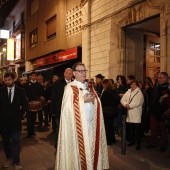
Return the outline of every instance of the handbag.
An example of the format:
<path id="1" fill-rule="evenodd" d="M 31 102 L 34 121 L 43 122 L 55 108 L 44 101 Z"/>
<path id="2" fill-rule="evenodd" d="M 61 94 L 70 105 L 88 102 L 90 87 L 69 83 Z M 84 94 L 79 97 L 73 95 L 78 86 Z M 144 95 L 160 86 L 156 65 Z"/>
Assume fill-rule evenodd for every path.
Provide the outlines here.
<path id="1" fill-rule="evenodd" d="M 126 115 L 127 113 L 127 109 L 120 103 L 119 102 L 118 109 L 122 114 L 122 115 Z"/>
<path id="2" fill-rule="evenodd" d="M 118 108 L 120 111 L 124 109 L 122 108 L 126 108 L 120 103 L 119 102 Z"/>
<path id="3" fill-rule="evenodd" d="M 103 112 L 109 113 L 113 113 L 117 112 L 117 108 L 115 107 L 110 107 L 104 106 L 103 108 Z"/>
<path id="4" fill-rule="evenodd" d="M 109 115 L 112 116 L 117 117 L 118 113 L 118 109 L 115 107 L 110 107 L 104 106 L 103 109 L 103 113 L 106 113 L 108 117 Z"/>

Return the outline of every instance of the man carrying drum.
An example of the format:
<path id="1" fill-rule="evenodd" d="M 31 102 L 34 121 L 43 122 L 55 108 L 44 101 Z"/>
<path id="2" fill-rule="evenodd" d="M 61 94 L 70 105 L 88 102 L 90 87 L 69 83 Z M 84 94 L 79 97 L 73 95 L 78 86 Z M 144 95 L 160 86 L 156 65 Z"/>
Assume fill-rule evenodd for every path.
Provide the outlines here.
<path id="1" fill-rule="evenodd" d="M 36 118 L 36 113 L 42 110 L 42 106 L 40 100 L 43 100 L 43 96 L 44 90 L 42 85 L 36 81 L 37 77 L 37 74 L 35 72 L 31 72 L 30 79 L 30 81 L 26 84 L 25 89 L 26 93 L 29 103 L 29 108 L 27 114 L 27 137 L 32 137 L 36 135 L 34 131 L 34 127 Z"/>

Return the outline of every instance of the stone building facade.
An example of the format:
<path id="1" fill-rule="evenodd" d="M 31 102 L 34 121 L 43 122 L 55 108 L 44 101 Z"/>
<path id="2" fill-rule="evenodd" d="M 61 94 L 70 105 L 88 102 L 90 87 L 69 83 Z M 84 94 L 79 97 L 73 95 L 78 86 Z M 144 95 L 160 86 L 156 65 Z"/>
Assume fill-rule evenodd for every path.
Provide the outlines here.
<path id="1" fill-rule="evenodd" d="M 32 0 L 34 1 L 27 0 L 27 10 L 26 29 L 27 27 L 26 34 L 26 71 L 35 69 L 35 60 L 37 59 L 58 51 L 69 49 L 74 47 L 81 46 L 82 44 L 81 26 L 82 22 L 81 17 L 82 19 L 81 9 L 79 0 L 69 1 L 57 0 Z"/>
<path id="2" fill-rule="evenodd" d="M 0 59 L 0 77 L 2 78 L 4 74 L 6 71 L 10 71 L 16 73 L 17 73 L 18 77 L 21 77 L 23 72 L 25 71 L 25 22 L 26 18 L 25 13 L 26 15 L 26 9 L 27 5 L 26 0 L 21 0 L 17 2 L 19 3 L 14 2 L 15 4 L 14 8 L 10 11 L 8 16 L 7 16 L 2 29 L 4 30 L 8 30 L 9 32 L 9 38 L 13 40 L 12 46 L 9 46 L 8 48 L 8 43 L 7 39 L 0 39 L 1 43 L 0 44 L 0 54 L 1 52 Z M 9 60 L 8 51 L 12 52 L 10 51 L 12 51 L 13 48 L 13 52 L 11 53 L 12 59 Z M 5 49 L 4 53 L 3 50 L 3 49 Z M 1 14 L 1 10 L 0 12 Z"/>
<path id="3" fill-rule="evenodd" d="M 26 72 L 32 70 L 36 69 L 35 64 L 36 60 L 57 51 L 70 49 L 74 47 L 82 47 L 82 62 L 86 65 L 88 72 L 88 78 L 93 78 L 96 74 L 101 73 L 107 78 L 111 78 L 115 79 L 117 74 L 122 74 L 126 76 L 133 73 L 139 80 L 143 80 L 145 76 L 153 77 L 154 73 L 159 66 L 161 71 L 167 71 L 170 75 L 170 67 L 168 67 L 168 63 L 170 63 L 170 49 L 168 48 L 170 45 L 170 0 L 56 0 L 21 0 L 19 4 L 24 3 L 20 9 L 20 13 L 23 13 L 24 23 L 24 42 L 25 63 L 23 64 L 15 62 L 18 67 L 22 66 Z M 13 22 L 21 24 L 20 32 L 22 33 L 21 15 L 15 10 L 10 18 L 10 25 L 3 27 L 9 30 L 13 28 Z M 19 33 L 17 30 L 15 34 Z"/>
<path id="4" fill-rule="evenodd" d="M 142 80 L 146 76 L 152 76 L 156 68 L 160 66 L 160 71 L 166 71 L 170 74 L 170 67 L 168 67 L 168 63 L 170 63 L 170 49 L 168 48 L 170 45 L 170 1 L 166 0 L 101 0 L 81 0 L 82 6 L 83 20 L 82 29 L 82 36 L 83 62 L 87 65 L 89 72 L 89 77 L 93 78 L 96 74 L 101 73 L 107 77 L 115 79 L 116 75 L 120 74 L 127 75 L 131 74 L 136 76 L 138 80 Z M 149 38 L 147 37 L 151 37 L 153 39 L 158 38 L 158 46 L 160 42 L 159 56 L 157 56 L 159 61 L 152 61 L 152 59 L 147 59 L 148 47 L 146 46 Z M 137 26 L 141 23 L 145 24 L 146 21 L 152 28 L 157 26 L 160 31 L 157 35 L 146 30 L 137 28 Z M 147 22 L 152 19 L 157 17 L 157 21 L 156 25 L 152 25 L 152 22 Z"/>

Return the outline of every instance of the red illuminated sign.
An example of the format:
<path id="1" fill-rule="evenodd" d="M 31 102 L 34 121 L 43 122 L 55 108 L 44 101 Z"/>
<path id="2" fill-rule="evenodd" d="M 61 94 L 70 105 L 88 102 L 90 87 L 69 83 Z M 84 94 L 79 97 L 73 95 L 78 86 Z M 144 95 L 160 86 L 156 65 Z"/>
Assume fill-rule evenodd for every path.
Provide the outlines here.
<path id="1" fill-rule="evenodd" d="M 36 67 L 45 66 L 45 65 L 54 64 L 60 62 L 69 60 L 74 59 L 76 59 L 78 56 L 78 51 L 77 47 L 75 48 L 69 49 L 64 51 L 52 54 L 49 55 L 43 58 L 41 58 L 36 60 Z"/>

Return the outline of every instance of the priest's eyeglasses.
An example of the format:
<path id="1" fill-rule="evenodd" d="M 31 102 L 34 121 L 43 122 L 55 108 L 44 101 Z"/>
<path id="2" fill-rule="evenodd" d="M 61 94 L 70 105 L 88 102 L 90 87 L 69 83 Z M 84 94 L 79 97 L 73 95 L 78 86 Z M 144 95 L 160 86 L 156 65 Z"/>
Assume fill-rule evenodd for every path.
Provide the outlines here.
<path id="1" fill-rule="evenodd" d="M 87 73 L 88 70 L 74 70 L 76 71 L 80 73 L 80 74 L 85 73 Z"/>

